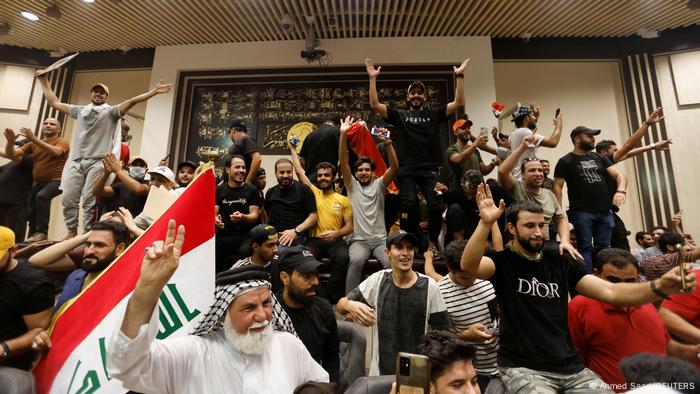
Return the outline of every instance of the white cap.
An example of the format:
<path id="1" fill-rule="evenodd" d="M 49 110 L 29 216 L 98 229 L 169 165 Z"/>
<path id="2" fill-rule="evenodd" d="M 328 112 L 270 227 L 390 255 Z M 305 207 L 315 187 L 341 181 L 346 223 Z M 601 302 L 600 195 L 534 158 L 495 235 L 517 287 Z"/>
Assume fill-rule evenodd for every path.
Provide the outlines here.
<path id="1" fill-rule="evenodd" d="M 155 168 L 148 171 L 148 174 L 157 174 L 162 176 L 174 183 L 176 182 L 176 179 L 174 174 L 172 170 L 169 168 L 165 166 L 160 166 Z"/>

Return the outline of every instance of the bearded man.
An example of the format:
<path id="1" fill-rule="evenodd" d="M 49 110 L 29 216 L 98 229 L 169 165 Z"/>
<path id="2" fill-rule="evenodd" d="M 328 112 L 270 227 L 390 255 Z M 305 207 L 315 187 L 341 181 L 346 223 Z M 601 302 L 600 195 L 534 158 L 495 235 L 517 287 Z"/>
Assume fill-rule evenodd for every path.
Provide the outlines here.
<path id="1" fill-rule="evenodd" d="M 160 293 L 177 268 L 184 239 L 185 226 L 176 227 L 174 220 L 170 220 L 165 241 L 158 241 L 146 250 L 139 279 L 129 301 L 120 328 L 116 330 L 110 342 L 107 354 L 108 372 L 114 377 L 122 381 L 125 388 L 141 392 L 177 393 L 289 393 L 308 380 L 328 382 L 328 373 L 315 362 L 300 340 L 290 334 L 273 330 L 272 295 L 270 291 L 269 274 L 260 267 L 251 265 L 222 272 L 217 276 L 215 302 L 192 336 L 155 341 L 159 326 L 156 310 Z"/>

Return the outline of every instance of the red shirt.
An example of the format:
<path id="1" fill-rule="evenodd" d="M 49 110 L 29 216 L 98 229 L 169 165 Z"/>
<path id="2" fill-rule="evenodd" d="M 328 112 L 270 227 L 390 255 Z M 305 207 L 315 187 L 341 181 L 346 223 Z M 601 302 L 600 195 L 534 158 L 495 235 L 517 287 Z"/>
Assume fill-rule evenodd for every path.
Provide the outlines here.
<path id="1" fill-rule="evenodd" d="M 580 295 L 574 298 L 568 305 L 569 330 L 574 344 L 585 365 L 596 373 L 617 392 L 627 391 L 625 380 L 619 368 L 619 361 L 624 357 L 640 352 L 647 352 L 660 355 L 667 355 L 667 344 L 670 338 L 661 319 L 656 310 L 651 304 L 625 309 Z"/>
<path id="2" fill-rule="evenodd" d="M 700 328 L 700 287 L 696 286 L 695 291 L 691 294 L 674 294 L 662 302 L 661 307 L 667 309 L 681 317 L 693 326 Z M 700 270 L 693 270 L 699 276 L 696 280 L 699 286 L 700 284 Z M 696 367 L 700 369 L 700 361 L 695 363 Z"/>

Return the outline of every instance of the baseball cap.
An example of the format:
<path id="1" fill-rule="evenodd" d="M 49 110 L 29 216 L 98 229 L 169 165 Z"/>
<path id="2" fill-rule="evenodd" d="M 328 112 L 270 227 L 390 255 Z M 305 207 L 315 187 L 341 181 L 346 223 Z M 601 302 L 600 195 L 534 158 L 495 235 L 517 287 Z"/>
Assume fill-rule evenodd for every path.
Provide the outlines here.
<path id="1" fill-rule="evenodd" d="M 572 139 L 580 134 L 597 135 L 601 133 L 601 129 L 591 129 L 584 126 L 578 126 L 572 130 L 570 136 Z"/>
<path id="2" fill-rule="evenodd" d="M 513 122 L 518 119 L 533 112 L 532 108 L 525 106 L 518 105 L 512 114 L 512 118 L 511 121 Z"/>
<path id="3" fill-rule="evenodd" d="M 198 168 L 198 165 L 195 163 L 191 161 L 182 161 L 184 162 L 180 162 L 177 166 L 177 171 L 184 167 L 189 167 L 195 170 Z"/>
<path id="4" fill-rule="evenodd" d="M 108 96 L 109 94 L 109 89 L 105 84 L 101 83 L 97 83 L 93 85 L 90 90 L 91 92 L 97 90 L 97 88 L 104 90 L 104 91 Z"/>
<path id="5" fill-rule="evenodd" d="M 247 132 L 247 128 L 245 124 L 242 120 L 238 119 L 234 119 L 236 120 L 233 120 L 229 128 L 230 129 L 234 129 L 238 131 L 240 131 Z"/>
<path id="6" fill-rule="evenodd" d="M 469 126 L 470 128 L 473 124 L 473 122 L 471 120 L 462 118 L 463 119 L 458 119 L 458 120 L 454 122 L 454 123 L 452 128 L 454 132 L 465 125 Z"/>
<path id="7" fill-rule="evenodd" d="M 427 91 L 424 84 L 420 81 L 414 81 L 414 82 L 410 84 L 407 90 L 407 93 L 409 93 L 413 90 L 416 89 L 420 89 L 424 92 L 428 92 Z"/>
<path id="8" fill-rule="evenodd" d="M 135 155 L 131 157 L 129 162 L 127 163 L 130 165 L 132 165 L 135 161 L 140 160 L 147 166 L 148 166 L 148 164 L 146 160 L 141 156 L 137 155 Z"/>
<path id="9" fill-rule="evenodd" d="M 4 258 L 7 251 L 15 245 L 15 236 L 14 232 L 10 229 L 4 226 L 0 226 L 0 259 Z"/>
<path id="10" fill-rule="evenodd" d="M 295 247 L 287 248 L 279 254 L 279 258 L 277 263 L 280 270 L 283 271 L 295 270 L 301 273 L 308 273 L 316 271 L 324 264 L 317 260 L 308 248 L 301 246 L 293 246 Z"/>
<path id="11" fill-rule="evenodd" d="M 160 166 L 155 168 L 148 171 L 148 174 L 157 174 L 164 177 L 170 181 L 174 183 L 176 182 L 176 179 L 174 174 L 171 169 L 165 166 Z"/>
<path id="12" fill-rule="evenodd" d="M 261 244 L 267 240 L 272 239 L 277 240 L 278 236 L 277 231 L 272 225 L 259 224 L 252 228 L 249 232 L 251 239 L 251 243 Z"/>
<path id="13" fill-rule="evenodd" d="M 388 247 L 393 244 L 398 244 L 405 239 L 415 247 L 417 246 L 417 240 L 414 235 L 403 230 L 399 230 L 391 234 L 387 237 L 386 246 Z"/>

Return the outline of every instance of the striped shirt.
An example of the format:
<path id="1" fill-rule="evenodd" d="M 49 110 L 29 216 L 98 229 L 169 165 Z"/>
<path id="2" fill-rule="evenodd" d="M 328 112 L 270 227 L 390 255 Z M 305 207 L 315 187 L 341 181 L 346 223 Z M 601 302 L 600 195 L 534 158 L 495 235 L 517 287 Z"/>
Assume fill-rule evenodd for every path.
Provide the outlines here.
<path id="1" fill-rule="evenodd" d="M 496 295 L 491 282 L 477 279 L 471 287 L 467 288 L 452 281 L 451 276 L 447 275 L 437 284 L 445 302 L 454 332 L 458 333 L 465 330 L 472 325 L 479 323 L 486 325 L 493 323 L 488 305 L 490 301 L 495 303 Z M 498 375 L 497 359 L 498 343 L 498 336 L 490 343 L 474 343 L 476 350 L 476 370 L 479 375 L 494 376 Z"/>

